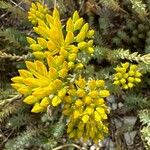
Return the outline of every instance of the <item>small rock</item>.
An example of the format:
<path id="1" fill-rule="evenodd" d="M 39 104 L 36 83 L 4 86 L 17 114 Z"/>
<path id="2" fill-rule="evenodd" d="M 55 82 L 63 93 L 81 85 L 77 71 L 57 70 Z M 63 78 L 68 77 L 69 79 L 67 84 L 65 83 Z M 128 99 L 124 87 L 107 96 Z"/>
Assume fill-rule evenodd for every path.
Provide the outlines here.
<path id="1" fill-rule="evenodd" d="M 117 105 L 118 104 L 114 103 L 112 105 L 112 110 L 116 110 L 117 109 Z"/>
<path id="2" fill-rule="evenodd" d="M 110 148 L 114 148 L 114 143 L 110 138 L 109 142 L 109 146 Z"/>
<path id="3" fill-rule="evenodd" d="M 96 146 L 94 145 L 93 144 L 90 148 L 90 150 L 96 150 Z"/>
<path id="4" fill-rule="evenodd" d="M 134 144 L 134 139 L 136 135 L 137 131 L 131 131 L 133 132 L 128 132 L 124 133 L 124 138 L 126 142 L 127 145 L 130 146 Z"/>
<path id="5" fill-rule="evenodd" d="M 104 140 L 103 143 L 104 148 L 108 148 L 109 146 L 109 138 L 108 138 Z"/>
<path id="6" fill-rule="evenodd" d="M 124 106 L 123 103 L 119 102 L 118 105 L 119 108 L 122 108 Z"/>
<path id="7" fill-rule="evenodd" d="M 116 129 L 121 128 L 123 126 L 123 122 L 120 120 L 116 118 L 113 119 L 113 120 L 115 124 Z"/>
<path id="8" fill-rule="evenodd" d="M 132 130 L 136 122 L 137 118 L 138 117 L 132 116 L 125 116 L 123 119 L 125 126 L 126 124 L 129 128 L 129 130 Z"/>
<path id="9" fill-rule="evenodd" d="M 90 140 L 88 140 L 87 143 L 88 146 L 91 146 L 92 145 L 92 141 Z"/>
<path id="10" fill-rule="evenodd" d="M 107 101 L 110 103 L 115 103 L 115 97 L 113 95 L 109 95 L 111 96 L 107 97 Z"/>
<path id="11" fill-rule="evenodd" d="M 103 147 L 103 142 L 100 140 L 98 143 L 99 148 L 100 147 Z"/>

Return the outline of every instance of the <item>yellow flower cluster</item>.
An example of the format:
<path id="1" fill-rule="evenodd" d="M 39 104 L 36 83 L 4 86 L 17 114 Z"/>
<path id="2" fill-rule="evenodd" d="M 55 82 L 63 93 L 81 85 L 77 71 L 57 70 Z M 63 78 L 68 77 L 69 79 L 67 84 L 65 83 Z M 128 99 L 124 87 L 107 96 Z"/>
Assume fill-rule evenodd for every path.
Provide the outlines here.
<path id="1" fill-rule="evenodd" d="M 33 51 L 33 55 L 38 59 L 42 59 L 48 56 L 46 55 L 49 54 L 53 56 L 56 55 L 62 55 L 68 63 L 68 65 L 70 69 L 75 68 L 80 69 L 84 68 L 81 60 L 78 60 L 78 54 L 81 53 L 85 53 L 88 55 L 92 55 L 94 51 L 93 46 L 93 41 L 92 39 L 94 34 L 94 30 L 90 30 L 89 27 L 88 23 L 84 23 L 84 22 L 83 18 L 80 18 L 77 11 L 74 12 L 73 17 L 68 19 L 65 26 L 62 25 L 60 20 L 60 16 L 58 10 L 55 8 L 52 15 L 48 14 L 49 13 L 45 14 L 45 12 L 46 12 L 44 7 L 38 3 L 35 4 L 37 5 L 33 4 L 31 10 L 30 8 L 29 15 L 30 21 L 34 23 L 38 21 L 38 23 L 37 27 L 34 27 L 34 30 L 39 36 L 36 41 L 32 38 L 28 37 L 27 39 L 30 45 L 30 47 Z M 34 12 L 37 12 L 42 13 L 42 17 L 35 18 Z"/>
<path id="2" fill-rule="evenodd" d="M 75 81 L 75 85 L 71 85 L 68 91 L 67 96 L 64 97 L 64 101 L 65 105 L 64 106 L 63 113 L 69 117 L 68 127 L 67 132 L 68 133 L 70 138 L 74 138 L 77 139 L 82 137 L 85 141 L 88 139 L 92 139 L 96 142 L 100 139 L 104 139 L 104 134 L 108 132 L 108 129 L 106 125 L 105 121 L 107 118 L 108 108 L 105 103 L 104 98 L 108 97 L 110 95 L 109 91 L 105 89 L 105 84 L 104 80 L 89 80 L 88 82 L 84 79 L 80 77 L 79 79 Z"/>
<path id="3" fill-rule="evenodd" d="M 62 103 L 63 112 L 69 119 L 67 132 L 71 138 L 79 138 L 83 137 L 85 141 L 89 138 L 93 139 L 96 142 L 104 137 L 104 133 L 107 133 L 108 131 L 107 125 L 105 123 L 107 116 L 108 110 L 104 100 L 109 95 L 109 91 L 105 89 L 105 84 L 103 80 L 92 80 L 86 81 L 81 77 L 73 83 L 68 81 L 68 75 L 77 69 L 82 69 L 84 65 L 85 60 L 81 58 L 82 54 L 84 55 L 91 56 L 94 51 L 93 46 L 93 40 L 94 30 L 90 30 L 88 23 L 84 22 L 83 18 L 80 18 L 77 11 L 75 11 L 72 17 L 68 19 L 65 26 L 61 25 L 60 16 L 58 10 L 54 9 L 52 15 L 48 14 L 48 8 L 45 6 L 43 6 L 39 3 L 33 3 L 28 16 L 29 20 L 35 25 L 34 30 L 39 36 L 35 39 L 29 37 L 27 38 L 36 60 L 34 62 L 26 61 L 26 65 L 27 69 L 23 69 L 19 70 L 19 76 L 13 77 L 12 80 L 14 82 L 12 85 L 18 92 L 22 93 L 25 97 L 23 101 L 28 104 L 33 106 L 31 111 L 35 113 L 45 112 L 49 104 L 54 107 Z"/>
<path id="4" fill-rule="evenodd" d="M 45 18 L 45 16 L 48 12 L 48 8 L 47 7 L 42 5 L 38 2 L 35 4 L 36 3 L 32 3 L 32 7 L 31 7 L 29 12 L 28 13 L 28 18 L 30 22 L 31 20 L 32 24 L 36 25 L 37 24 L 39 19 L 40 19 L 44 20 Z"/>
<path id="5" fill-rule="evenodd" d="M 122 63 L 121 66 L 118 66 L 114 69 L 116 70 L 116 74 L 114 76 L 114 82 L 113 84 L 121 86 L 122 88 L 126 90 L 135 86 L 136 84 L 141 82 L 141 78 L 142 74 L 138 71 L 138 66 L 133 64 L 131 64 L 127 62 L 126 63 Z"/>
<path id="6" fill-rule="evenodd" d="M 67 76 L 68 68 L 67 62 L 66 62 L 62 56 L 58 56 L 52 57 L 53 56 L 48 56 L 47 60 L 48 68 L 42 63 L 44 62 L 38 61 L 38 60 L 34 62 L 26 61 L 26 66 L 28 70 L 23 69 L 19 71 L 20 76 L 13 77 L 11 81 L 16 82 L 11 85 L 21 93 L 24 94 L 26 98 L 23 101 L 28 104 L 33 105 L 34 105 L 31 111 L 37 113 L 45 111 L 48 105 L 56 106 L 59 105 L 66 94 L 66 88 L 64 83 L 62 80 Z"/>

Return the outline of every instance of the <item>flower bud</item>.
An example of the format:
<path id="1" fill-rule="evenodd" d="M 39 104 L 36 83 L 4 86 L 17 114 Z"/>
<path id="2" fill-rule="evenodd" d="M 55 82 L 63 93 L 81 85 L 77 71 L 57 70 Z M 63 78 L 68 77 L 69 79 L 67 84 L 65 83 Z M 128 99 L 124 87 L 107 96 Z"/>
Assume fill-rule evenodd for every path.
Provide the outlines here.
<path id="1" fill-rule="evenodd" d="M 37 44 L 34 44 L 30 45 L 30 48 L 34 51 L 41 51 L 42 49 L 41 45 Z"/>
<path id="2" fill-rule="evenodd" d="M 88 42 L 82 42 L 78 43 L 78 48 L 80 49 L 84 49 L 88 46 L 87 43 Z"/>
<path id="3" fill-rule="evenodd" d="M 82 118 L 82 121 L 85 123 L 87 123 L 89 119 L 89 116 L 88 115 L 84 115 Z"/>
<path id="4" fill-rule="evenodd" d="M 50 103 L 48 98 L 46 97 L 44 98 L 43 98 L 40 104 L 40 106 L 45 107 L 46 108 Z"/>
<path id="5" fill-rule="evenodd" d="M 61 103 L 61 99 L 57 96 L 55 96 L 52 100 L 52 104 L 54 107 L 59 105 Z"/>
<path id="6" fill-rule="evenodd" d="M 74 25 L 74 31 L 81 29 L 81 28 L 83 24 L 83 18 L 81 18 L 77 20 Z"/>
<path id="7" fill-rule="evenodd" d="M 75 11 L 73 15 L 73 22 L 75 23 L 79 18 L 79 16 L 78 11 Z"/>
<path id="8" fill-rule="evenodd" d="M 42 112 L 46 109 L 44 107 L 40 106 L 39 102 L 38 104 L 37 102 L 33 107 L 31 111 L 31 112 L 38 113 Z"/>
<path id="9" fill-rule="evenodd" d="M 88 39 L 89 38 L 92 38 L 94 34 L 94 30 L 89 30 L 87 34 Z"/>

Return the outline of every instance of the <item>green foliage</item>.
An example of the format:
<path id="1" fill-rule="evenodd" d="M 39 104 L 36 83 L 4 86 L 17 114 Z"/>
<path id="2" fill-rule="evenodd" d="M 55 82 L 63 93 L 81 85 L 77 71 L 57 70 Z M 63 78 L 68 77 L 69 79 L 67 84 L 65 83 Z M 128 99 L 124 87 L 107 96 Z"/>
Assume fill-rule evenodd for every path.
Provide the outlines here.
<path id="1" fill-rule="evenodd" d="M 124 101 L 125 104 L 128 110 L 134 110 L 139 109 L 137 110 L 141 109 L 148 108 L 150 107 L 149 101 L 150 99 L 146 98 L 148 97 L 143 97 L 142 95 L 134 93 L 125 93 L 127 94 L 123 97 Z"/>
<path id="2" fill-rule="evenodd" d="M 18 54 L 20 54 L 16 51 L 19 49 L 20 49 L 27 44 L 26 38 L 24 34 L 13 28 L 8 28 L 6 29 L 1 29 L 0 32 L 0 47 L 1 49 L 5 49 L 5 51 L 8 51 L 12 53 L 12 52 Z M 21 54 L 24 52 L 20 53 Z"/>
<path id="3" fill-rule="evenodd" d="M 119 50 L 114 50 L 113 52 L 115 57 L 118 59 L 126 59 L 132 62 L 133 61 L 137 62 L 138 63 L 142 62 L 146 64 L 150 64 L 150 54 L 143 55 L 143 56 L 137 52 L 131 53 L 130 54 L 129 50 L 117 49 Z"/>
<path id="4" fill-rule="evenodd" d="M 141 110 L 139 113 L 139 117 L 141 122 L 143 123 L 141 124 L 145 126 L 141 129 L 141 136 L 144 143 L 146 149 L 149 150 L 150 146 L 150 110 L 148 109 L 144 109 L 146 110 Z"/>
<path id="5" fill-rule="evenodd" d="M 142 0 L 130 0 L 132 4 L 132 8 L 137 12 L 140 18 L 145 19 L 146 15 L 147 17 L 146 4 L 143 3 Z"/>
<path id="6" fill-rule="evenodd" d="M 1 52 L 0 50 L 0 59 L 6 59 L 12 61 L 17 61 L 26 60 L 30 58 L 31 56 L 31 54 L 23 55 L 19 56 L 15 54 L 11 55 L 13 54 L 8 54 L 4 52 Z"/>
<path id="7" fill-rule="evenodd" d="M 6 143 L 5 148 L 7 150 L 24 150 L 24 149 L 29 147 L 31 143 L 32 146 L 32 141 L 36 135 L 37 133 L 38 135 L 38 129 L 28 129 L 20 135 L 15 138 L 10 140 Z"/>
<path id="8" fill-rule="evenodd" d="M 115 11 L 119 11 L 121 9 L 117 0 L 100 0 L 101 4 L 102 3 L 107 7 Z"/>
<path id="9" fill-rule="evenodd" d="M 0 3 L 0 9 L 2 9 L 7 12 L 5 13 L 1 16 L 1 18 L 5 17 L 8 13 L 11 13 L 11 17 L 15 19 L 19 17 L 20 18 L 23 20 L 27 19 L 26 13 L 24 9 L 21 7 L 20 6 L 20 5 L 23 1 L 22 2 L 18 4 L 14 3 L 1 0 Z"/>

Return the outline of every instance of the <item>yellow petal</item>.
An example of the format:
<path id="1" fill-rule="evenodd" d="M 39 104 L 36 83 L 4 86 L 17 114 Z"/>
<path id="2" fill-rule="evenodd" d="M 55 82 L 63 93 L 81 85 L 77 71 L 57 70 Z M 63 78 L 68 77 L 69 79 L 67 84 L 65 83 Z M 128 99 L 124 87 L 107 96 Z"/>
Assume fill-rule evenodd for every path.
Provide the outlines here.
<path id="1" fill-rule="evenodd" d="M 73 114 L 74 119 L 76 119 L 80 116 L 80 112 L 77 110 L 75 110 Z"/>
<path id="2" fill-rule="evenodd" d="M 58 73 L 56 69 L 52 67 L 52 68 L 49 69 L 49 78 L 52 79 L 57 79 L 58 75 Z"/>
<path id="3" fill-rule="evenodd" d="M 77 30 L 81 29 L 81 28 L 83 24 L 83 18 L 81 18 L 77 20 L 74 25 L 74 31 Z"/>
<path id="4" fill-rule="evenodd" d="M 94 90 L 96 87 L 96 81 L 94 80 L 90 80 L 88 83 L 88 88 L 89 86 L 90 90 Z"/>
<path id="5" fill-rule="evenodd" d="M 59 77 L 64 78 L 67 76 L 68 72 L 68 70 L 64 68 L 65 69 L 61 69 L 59 72 Z"/>
<path id="6" fill-rule="evenodd" d="M 104 88 L 105 84 L 105 81 L 103 80 L 96 80 L 96 86 L 102 88 Z"/>
<path id="7" fill-rule="evenodd" d="M 52 26 L 54 23 L 54 19 L 51 15 L 47 14 L 46 15 L 46 20 L 49 25 L 49 27 L 53 27 Z"/>
<path id="8" fill-rule="evenodd" d="M 84 102 L 87 104 L 91 104 L 92 100 L 93 99 L 89 96 L 87 96 L 84 98 Z"/>
<path id="9" fill-rule="evenodd" d="M 89 116 L 88 115 L 84 115 L 82 118 L 82 121 L 85 123 L 87 123 L 89 119 Z"/>
<path id="10" fill-rule="evenodd" d="M 33 107 L 31 111 L 31 112 L 35 113 L 39 113 L 44 111 L 45 110 L 44 107 L 40 106 L 39 102 L 38 104 L 37 102 Z"/>
<path id="11" fill-rule="evenodd" d="M 135 85 L 132 83 L 128 83 L 128 87 L 131 88 Z"/>
<path id="12" fill-rule="evenodd" d="M 79 79 L 75 81 L 75 84 L 79 86 L 80 88 L 84 88 L 86 86 L 86 82 L 85 79 L 84 79 L 80 77 Z"/>
<path id="13" fill-rule="evenodd" d="M 83 103 L 81 99 L 77 99 L 79 100 L 76 100 L 75 104 L 78 108 L 79 107 L 83 105 Z"/>
<path id="14" fill-rule="evenodd" d="M 122 84 L 125 84 L 126 82 L 126 80 L 124 78 L 120 80 L 121 85 Z"/>
<path id="15" fill-rule="evenodd" d="M 52 54 L 53 55 L 54 55 L 59 52 L 59 51 L 56 44 L 50 40 L 51 41 L 48 41 L 47 45 L 48 49 Z"/>
<path id="16" fill-rule="evenodd" d="M 41 45 L 37 44 L 34 44 L 30 45 L 30 48 L 34 51 L 41 51 L 42 49 Z"/>
<path id="17" fill-rule="evenodd" d="M 17 91 L 21 93 L 21 94 L 28 95 L 32 92 L 31 91 L 29 87 L 25 86 L 22 87 L 17 90 Z"/>
<path id="18" fill-rule="evenodd" d="M 90 38 L 92 38 L 94 34 L 94 30 L 89 30 L 87 33 L 87 37 Z"/>
<path id="19" fill-rule="evenodd" d="M 76 42 L 80 42 L 84 41 L 85 37 L 85 32 L 80 32 L 75 38 Z"/>
<path id="20" fill-rule="evenodd" d="M 102 90 L 99 92 L 99 96 L 102 97 L 108 97 L 110 94 L 108 90 Z"/>
<path id="21" fill-rule="evenodd" d="M 79 88 L 77 91 L 77 96 L 80 97 L 84 97 L 86 93 L 84 89 Z"/>
<path id="22" fill-rule="evenodd" d="M 33 77 L 31 72 L 28 71 L 24 69 L 20 69 L 22 70 L 19 70 L 19 73 L 21 77 L 25 78 L 29 77 Z"/>
<path id="23" fill-rule="evenodd" d="M 17 76 L 10 79 L 14 82 L 22 83 L 21 82 L 23 81 L 23 77 L 19 76 Z"/>
<path id="24" fill-rule="evenodd" d="M 79 18 L 79 16 L 78 11 L 75 11 L 73 15 L 73 22 L 76 22 Z"/>
<path id="25" fill-rule="evenodd" d="M 127 69 L 129 66 L 130 65 L 129 62 L 127 62 L 122 64 L 121 64 L 123 68 Z"/>
<path id="26" fill-rule="evenodd" d="M 84 32 L 86 34 L 89 28 L 89 27 L 88 23 L 87 23 L 82 26 L 84 27 L 82 27 L 80 32 Z"/>
<path id="27" fill-rule="evenodd" d="M 44 59 L 45 57 L 44 53 L 40 51 L 36 51 L 38 52 L 34 52 L 32 53 L 36 59 Z"/>
<path id="28" fill-rule="evenodd" d="M 89 114 L 90 116 L 94 111 L 94 109 L 90 107 L 87 107 L 85 111 L 85 113 Z"/>
<path id="29" fill-rule="evenodd" d="M 61 103 L 61 99 L 57 96 L 55 96 L 52 100 L 52 104 L 54 107 L 59 105 Z"/>
<path id="30" fill-rule="evenodd" d="M 36 103 L 38 100 L 35 96 L 31 95 L 27 97 L 22 101 L 25 103 L 30 105 Z"/>
<path id="31" fill-rule="evenodd" d="M 32 44 L 36 44 L 36 42 L 33 38 L 29 37 L 27 37 L 27 42 L 31 45 Z"/>
<path id="32" fill-rule="evenodd" d="M 35 61 L 36 68 L 37 72 L 44 76 L 48 75 L 47 74 L 47 69 L 45 65 L 40 61 Z"/>
<path id="33" fill-rule="evenodd" d="M 88 46 L 87 42 L 82 42 L 78 43 L 78 48 L 82 50 L 83 49 L 84 49 Z"/>
<path id="34" fill-rule="evenodd" d="M 69 31 L 68 31 L 65 39 L 65 43 L 69 44 L 74 42 L 74 36 L 73 32 Z"/>
<path id="35" fill-rule="evenodd" d="M 41 106 L 46 108 L 50 103 L 48 97 L 46 97 L 42 99 L 40 103 L 40 107 Z"/>
<path id="36" fill-rule="evenodd" d="M 75 53 L 73 53 L 68 56 L 68 60 L 73 62 L 74 61 L 76 60 L 77 56 L 77 54 Z"/>
<path id="37" fill-rule="evenodd" d="M 96 111 L 95 110 L 94 115 L 95 121 L 101 121 L 101 118 L 100 114 Z"/>
<path id="38" fill-rule="evenodd" d="M 135 78 L 135 82 L 140 83 L 141 81 L 141 79 L 139 78 Z"/>
<path id="39" fill-rule="evenodd" d="M 94 90 L 90 92 L 89 93 L 88 95 L 93 98 L 96 98 L 99 94 L 99 92 L 95 90 Z"/>
<path id="40" fill-rule="evenodd" d="M 134 77 L 129 77 L 127 80 L 130 82 L 134 82 Z"/>
<path id="41" fill-rule="evenodd" d="M 47 48 L 47 41 L 43 38 L 39 37 L 37 39 L 39 44 L 42 46 L 40 47 Z"/>
<path id="42" fill-rule="evenodd" d="M 60 18 L 59 11 L 55 8 L 54 7 L 53 14 L 53 18 L 61 19 Z"/>
<path id="43" fill-rule="evenodd" d="M 73 22 L 71 18 L 69 18 L 66 24 L 66 31 L 68 32 L 69 31 L 73 32 L 74 28 Z"/>
<path id="44" fill-rule="evenodd" d="M 29 61 L 25 61 L 26 65 L 26 66 L 28 69 L 29 70 L 35 70 L 36 68 L 35 64 L 34 63 Z"/>
<path id="45" fill-rule="evenodd" d="M 63 98 L 66 94 L 67 91 L 66 88 L 62 88 L 64 89 L 59 90 L 58 95 L 60 98 Z"/>

